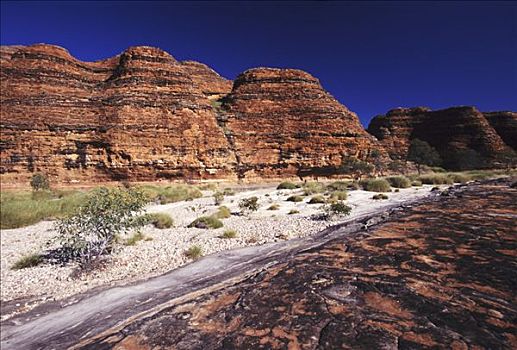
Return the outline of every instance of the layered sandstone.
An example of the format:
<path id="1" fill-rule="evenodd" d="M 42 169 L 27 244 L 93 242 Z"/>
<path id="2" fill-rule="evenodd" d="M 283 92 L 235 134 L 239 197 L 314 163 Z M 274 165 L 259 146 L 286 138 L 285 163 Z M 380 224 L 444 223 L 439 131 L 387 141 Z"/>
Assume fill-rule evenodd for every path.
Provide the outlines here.
<path id="1" fill-rule="evenodd" d="M 233 172 L 235 157 L 229 150 L 226 138 L 218 126 L 205 86 L 198 83 L 204 79 L 195 75 L 189 67 L 194 65 L 180 63 L 167 53 L 159 49 L 148 47 L 134 47 L 113 58 L 93 63 L 77 61 L 63 48 L 47 45 L 35 45 L 28 47 L 2 47 L 1 76 L 1 124 L 2 130 L 1 147 L 2 155 L 1 170 L 6 180 L 21 181 L 34 171 L 42 171 L 59 181 L 128 179 L 137 180 L 151 180 L 160 178 L 225 176 Z M 202 73 L 216 82 L 214 71 Z"/>
<path id="2" fill-rule="evenodd" d="M 223 99 L 219 119 L 238 160 L 238 172 L 240 177 L 255 176 L 262 177 L 284 175 L 330 175 L 336 172 L 344 157 L 350 156 L 365 159 L 373 148 L 379 147 L 376 141 L 362 127 L 357 116 L 342 105 L 323 89 L 318 80 L 306 72 L 292 69 L 257 68 L 248 70 L 237 77 L 231 93 Z"/>
<path id="3" fill-rule="evenodd" d="M 506 127 L 515 121 L 515 113 L 509 112 L 509 116 L 499 113 L 482 113 L 473 107 L 462 106 L 433 111 L 426 107 L 406 108 L 398 108 L 390 111 L 385 115 L 378 116 L 373 119 L 368 127 L 368 131 L 379 139 L 392 158 L 405 160 L 411 140 L 416 138 L 427 142 L 440 153 L 445 165 L 452 164 L 453 158 L 467 151 L 474 151 L 489 162 L 497 157 L 497 155 L 510 150 L 511 143 L 506 144 L 505 140 L 511 140 L 515 132 Z"/>
<path id="4" fill-rule="evenodd" d="M 190 61 L 180 62 L 163 50 L 150 47 L 132 47 L 115 57 L 96 62 L 83 62 L 74 58 L 64 48 L 41 44 L 27 47 L 9 46 L 1 48 L 1 158 L 0 169 L 3 181 L 25 182 L 35 170 L 48 173 L 54 182 L 121 180 L 154 180 L 162 178 L 191 178 L 314 175 L 327 175 L 335 173 L 344 156 L 365 158 L 373 147 L 378 147 L 374 138 L 365 132 L 356 116 L 323 90 L 317 79 L 302 71 L 273 69 L 253 69 L 241 74 L 233 84 L 202 63 Z"/>

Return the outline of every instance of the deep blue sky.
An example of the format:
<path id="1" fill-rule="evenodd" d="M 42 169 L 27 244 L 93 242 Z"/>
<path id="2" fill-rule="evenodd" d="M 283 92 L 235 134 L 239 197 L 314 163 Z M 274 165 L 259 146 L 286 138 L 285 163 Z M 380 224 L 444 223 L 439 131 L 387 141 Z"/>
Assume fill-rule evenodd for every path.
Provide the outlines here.
<path id="1" fill-rule="evenodd" d="M 1 2 L 1 44 L 30 44 L 42 42 L 63 46 L 81 60 L 97 60 L 118 54 L 129 46 L 140 45 L 157 46 L 169 52 L 179 60 L 192 59 L 208 64 L 222 75 L 231 79 L 246 69 L 259 66 L 290 67 L 306 70 L 321 80 L 323 86 L 341 102 L 357 113 L 365 125 L 373 116 L 398 106 L 428 106 L 434 109 L 457 105 L 474 105 L 483 110 L 517 110 L 517 2 L 371 2 L 182 2 L 8 2 Z"/>

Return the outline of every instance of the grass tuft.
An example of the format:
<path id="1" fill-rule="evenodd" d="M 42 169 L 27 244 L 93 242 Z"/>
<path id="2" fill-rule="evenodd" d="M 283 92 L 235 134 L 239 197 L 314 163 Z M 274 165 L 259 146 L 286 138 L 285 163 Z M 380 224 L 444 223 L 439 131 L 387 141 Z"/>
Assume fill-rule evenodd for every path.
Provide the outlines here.
<path id="1" fill-rule="evenodd" d="M 365 179 L 367 180 L 362 180 L 360 183 L 364 190 L 374 192 L 389 192 L 391 189 L 389 182 L 384 179 Z"/>
<path id="2" fill-rule="evenodd" d="M 272 204 L 267 210 L 279 210 L 280 206 L 281 205 L 274 203 L 276 204 Z"/>
<path id="3" fill-rule="evenodd" d="M 288 214 L 289 215 L 298 214 L 299 212 L 298 210 L 294 209 L 293 209 L 289 211 Z"/>
<path id="4" fill-rule="evenodd" d="M 234 230 L 227 230 L 222 234 L 221 238 L 230 239 L 237 237 L 237 232 Z"/>
<path id="5" fill-rule="evenodd" d="M 302 202 L 304 198 L 303 197 L 303 196 L 298 195 L 294 195 L 289 197 L 285 200 L 287 201 L 296 202 Z"/>
<path id="6" fill-rule="evenodd" d="M 222 227 L 223 227 L 223 223 L 217 218 L 213 216 L 203 216 L 196 219 L 190 224 L 187 226 L 190 228 L 194 227 L 198 228 L 207 229 L 216 229 Z"/>
<path id="7" fill-rule="evenodd" d="M 184 255 L 191 259 L 196 260 L 203 256 L 203 251 L 201 247 L 197 245 L 194 245 L 189 248 L 189 249 L 185 251 Z"/>
<path id="8" fill-rule="evenodd" d="M 411 187 L 411 182 L 407 177 L 403 176 L 390 176 L 392 177 L 387 177 L 386 179 L 392 187 L 397 188 L 407 188 Z"/>
<path id="9" fill-rule="evenodd" d="M 283 181 L 285 182 L 281 182 L 277 187 L 277 190 L 285 189 L 289 189 L 290 190 L 300 188 L 300 185 L 287 181 Z"/>
<path id="10" fill-rule="evenodd" d="M 430 174 L 425 174 L 421 175 L 418 179 L 424 184 L 452 184 L 453 180 L 445 174 L 428 173 Z"/>
<path id="11" fill-rule="evenodd" d="M 164 229 L 173 227 L 174 223 L 173 219 L 172 218 L 169 214 L 163 213 L 148 213 L 150 214 L 146 214 L 146 217 L 149 223 L 150 223 L 155 227 L 159 229 Z"/>
<path id="12" fill-rule="evenodd" d="M 42 263 L 44 259 L 42 255 L 37 253 L 32 253 L 34 254 L 29 254 L 24 256 L 17 260 L 11 268 L 13 270 L 18 270 L 27 268 L 34 267 Z"/>
<path id="13" fill-rule="evenodd" d="M 219 210 L 214 214 L 212 216 L 218 219 L 223 219 L 231 217 L 231 212 L 229 208 L 225 206 L 221 206 L 217 209 Z"/>
<path id="14" fill-rule="evenodd" d="M 311 204 L 321 204 L 326 202 L 326 199 L 321 195 L 315 195 L 310 199 L 308 203 Z"/>
<path id="15" fill-rule="evenodd" d="M 388 196 L 385 194 L 379 193 L 381 194 L 377 194 L 372 197 L 373 200 L 384 200 L 388 199 Z"/>

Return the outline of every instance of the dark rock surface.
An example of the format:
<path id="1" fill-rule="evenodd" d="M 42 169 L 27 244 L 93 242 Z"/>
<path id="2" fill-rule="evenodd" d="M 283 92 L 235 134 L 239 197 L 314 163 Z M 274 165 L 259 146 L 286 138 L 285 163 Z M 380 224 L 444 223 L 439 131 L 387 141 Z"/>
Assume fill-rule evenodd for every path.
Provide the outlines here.
<path id="1" fill-rule="evenodd" d="M 317 236 L 311 244 L 282 243 L 288 250 L 262 246 L 255 259 L 250 255 L 228 255 L 224 267 L 208 257 L 183 270 L 183 282 L 165 287 L 156 279 L 119 292 L 123 299 L 133 292 L 136 298 L 119 303 L 119 314 L 110 303 L 90 305 L 83 303 L 85 323 L 77 322 L 81 313 L 66 310 L 81 309 L 81 302 L 54 313 L 72 318 L 52 320 L 52 314 L 47 315 L 49 321 L 37 327 L 38 319 L 21 326 L 3 329 L 2 344 L 7 349 L 17 344 L 17 349 L 50 348 L 67 344 L 84 349 L 329 349 L 343 348 L 364 349 L 513 349 L 517 347 L 515 294 L 517 277 L 517 189 L 510 187 L 511 181 L 501 180 L 456 188 L 423 203 L 393 211 L 386 221 L 367 218 Z M 199 263 L 214 269 L 211 280 L 196 278 Z M 239 261 L 254 261 L 255 270 L 235 275 Z M 154 294 L 138 295 L 149 283 L 157 290 Z M 205 289 L 191 289 L 194 279 Z M 116 288 L 112 294 L 101 293 L 91 299 L 117 294 Z M 68 326 L 54 329 L 58 320 Z M 12 336 L 25 327 L 28 333 Z M 366 220 L 373 226 L 364 230 Z M 22 316 L 15 323 L 25 323 Z M 225 281 L 216 276 L 226 274 Z M 182 294 L 172 293 L 179 288 Z"/>
<path id="2" fill-rule="evenodd" d="M 378 138 L 393 159 L 406 159 L 407 154 L 411 140 L 416 138 L 427 142 L 437 150 L 447 166 L 455 162 L 455 157 L 461 157 L 460 153 L 471 149 L 490 162 L 497 158 L 499 154 L 515 149 L 515 139 L 517 139 L 517 113 L 511 112 L 498 112 L 482 113 L 473 107 L 462 106 L 433 111 L 425 107 L 393 109 L 384 115 L 374 117 L 368 127 L 368 131 Z"/>

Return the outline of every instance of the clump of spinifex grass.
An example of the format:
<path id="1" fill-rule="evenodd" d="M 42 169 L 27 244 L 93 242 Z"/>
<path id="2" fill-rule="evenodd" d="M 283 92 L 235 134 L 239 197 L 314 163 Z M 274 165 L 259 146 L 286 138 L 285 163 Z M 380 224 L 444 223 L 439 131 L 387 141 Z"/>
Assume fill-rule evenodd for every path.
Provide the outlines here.
<path id="1" fill-rule="evenodd" d="M 1 193 L 0 198 L 0 228 L 7 229 L 22 227 L 34 224 L 40 221 L 66 217 L 74 212 L 85 200 L 87 192 L 74 190 L 76 191 L 39 191 L 35 192 L 25 191 L 6 191 Z"/>
<path id="2" fill-rule="evenodd" d="M 364 190 L 368 191 L 377 192 L 387 192 L 391 191 L 391 187 L 389 183 L 389 182 L 384 179 L 365 179 L 367 180 L 362 180 L 360 183 Z"/>
<path id="3" fill-rule="evenodd" d="M 202 197 L 202 193 L 197 187 L 184 184 L 176 184 L 165 186 L 161 186 L 155 185 L 148 184 L 136 187 L 141 190 L 146 196 L 150 201 L 156 201 L 161 204 L 165 204 L 170 203 L 187 200 L 191 200 Z"/>

